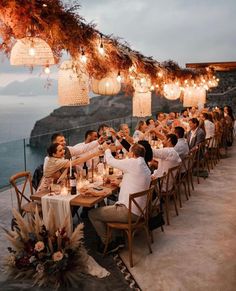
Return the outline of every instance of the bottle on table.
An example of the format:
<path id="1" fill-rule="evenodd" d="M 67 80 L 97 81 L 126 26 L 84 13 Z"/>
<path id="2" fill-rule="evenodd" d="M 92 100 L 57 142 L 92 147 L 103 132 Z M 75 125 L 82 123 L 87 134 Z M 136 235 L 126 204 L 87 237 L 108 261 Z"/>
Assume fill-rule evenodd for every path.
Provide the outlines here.
<path id="1" fill-rule="evenodd" d="M 72 168 L 71 174 L 69 178 L 70 184 L 70 189 L 71 195 L 75 195 L 77 192 L 77 183 L 74 171 Z"/>
<path id="2" fill-rule="evenodd" d="M 99 156 L 99 163 L 97 165 L 97 170 L 98 174 L 102 176 L 104 173 L 104 167 L 103 156 Z"/>
<path id="3" fill-rule="evenodd" d="M 88 179 L 88 167 L 86 163 L 87 162 L 84 162 L 83 169 L 83 178 Z"/>

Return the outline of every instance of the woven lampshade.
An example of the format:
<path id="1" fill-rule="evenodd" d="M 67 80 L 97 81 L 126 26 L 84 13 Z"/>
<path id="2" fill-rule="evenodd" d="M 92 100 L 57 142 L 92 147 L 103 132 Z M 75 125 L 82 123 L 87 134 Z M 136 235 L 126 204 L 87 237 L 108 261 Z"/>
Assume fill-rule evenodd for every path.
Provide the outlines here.
<path id="1" fill-rule="evenodd" d="M 133 82 L 133 87 L 135 91 L 136 92 L 145 93 L 150 91 L 151 82 L 150 81 L 148 78 L 142 77 L 144 78 L 134 79 Z"/>
<path id="2" fill-rule="evenodd" d="M 110 77 L 106 77 L 100 80 L 94 79 L 92 79 L 92 89 L 93 93 L 101 95 L 116 95 L 120 92 L 121 86 L 120 82 L 117 80 L 116 76 L 108 76 Z"/>
<path id="3" fill-rule="evenodd" d="M 150 91 L 142 93 L 143 92 L 136 92 L 135 90 L 133 97 L 133 116 L 140 117 L 144 117 L 152 115 L 151 110 L 151 93 Z"/>
<path id="4" fill-rule="evenodd" d="M 59 104 L 65 106 L 77 106 L 88 105 L 90 102 L 89 95 L 89 77 L 86 73 L 79 71 L 79 72 L 74 69 L 73 61 L 67 60 L 62 63 L 59 70 L 58 77 L 58 88 Z"/>
<path id="5" fill-rule="evenodd" d="M 11 65 L 25 65 L 27 66 L 42 65 L 42 66 L 55 64 L 54 56 L 50 47 L 45 41 L 39 38 L 35 37 L 28 37 L 17 40 L 11 51 L 10 60 Z"/>
<path id="6" fill-rule="evenodd" d="M 175 84 L 165 84 L 164 87 L 164 95 L 167 99 L 171 100 L 175 100 L 179 98 L 181 93 L 181 90 L 179 86 Z"/>
<path id="7" fill-rule="evenodd" d="M 197 88 L 191 87 L 187 87 L 189 88 L 185 88 L 183 99 L 183 105 L 184 107 L 201 106 L 205 104 L 206 102 L 206 91 L 204 88 L 200 87 L 195 87 Z"/>

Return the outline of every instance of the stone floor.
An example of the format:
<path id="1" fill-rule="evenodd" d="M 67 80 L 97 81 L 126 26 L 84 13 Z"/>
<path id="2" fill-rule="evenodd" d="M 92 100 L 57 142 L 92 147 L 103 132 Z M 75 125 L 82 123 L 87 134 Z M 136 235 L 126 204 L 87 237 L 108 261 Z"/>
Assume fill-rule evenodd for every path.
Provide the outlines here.
<path id="1" fill-rule="evenodd" d="M 136 238 L 134 250 L 134 267 L 129 270 L 143 290 L 148 291 L 212 291 L 231 291 L 236 290 L 236 178 L 235 174 L 236 166 L 236 145 L 230 149 L 228 158 L 222 159 L 210 173 L 209 177 L 205 180 L 201 179 L 199 185 L 195 184 L 196 186 L 189 201 L 185 201 L 178 217 L 172 211 L 171 225 L 165 227 L 165 231 L 163 234 L 160 229 L 154 231 L 154 243 L 152 246 L 153 253 L 150 254 L 141 236 Z M 125 250 L 120 253 L 123 260 L 128 263 L 128 252 Z"/>
<path id="2" fill-rule="evenodd" d="M 152 245 L 153 253 L 149 254 L 148 249 L 145 244 L 141 235 L 135 237 L 134 248 L 134 267 L 130 269 L 131 272 L 143 291 L 214 291 L 231 291 L 236 290 L 236 180 L 235 176 L 236 162 L 236 145 L 230 149 L 228 158 L 222 159 L 210 174 L 206 180 L 201 179 L 200 184 L 195 183 L 195 188 L 189 201 L 185 201 L 178 217 L 175 216 L 174 212 L 171 213 L 171 226 L 165 226 L 165 231 L 163 234 L 159 229 L 154 232 L 154 242 Z M 0 193 L 0 226 L 10 227 L 11 208 L 16 205 L 14 193 L 9 190 Z M 1 267 L 7 244 L 2 231 L 0 233 L 0 267 Z M 124 249 L 120 254 L 127 266 L 129 266 L 127 249 Z"/>

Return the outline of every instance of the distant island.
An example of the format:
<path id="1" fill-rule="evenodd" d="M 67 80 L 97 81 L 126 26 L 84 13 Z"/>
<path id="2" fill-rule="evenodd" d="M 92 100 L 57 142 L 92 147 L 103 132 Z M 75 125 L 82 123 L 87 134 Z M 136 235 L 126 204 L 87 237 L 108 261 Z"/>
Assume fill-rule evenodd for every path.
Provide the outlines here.
<path id="1" fill-rule="evenodd" d="M 24 81 L 14 81 L 10 83 L 4 87 L 0 87 L 0 95 L 4 95 L 25 96 L 56 95 L 57 95 L 58 88 L 58 84 L 57 80 L 53 79 L 47 80 L 39 78 L 31 78 Z"/>

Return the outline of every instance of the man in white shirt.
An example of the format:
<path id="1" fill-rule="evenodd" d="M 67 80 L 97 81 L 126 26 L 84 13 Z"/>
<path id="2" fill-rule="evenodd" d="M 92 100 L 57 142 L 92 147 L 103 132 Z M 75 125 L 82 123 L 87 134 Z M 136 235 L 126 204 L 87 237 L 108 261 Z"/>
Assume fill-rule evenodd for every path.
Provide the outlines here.
<path id="1" fill-rule="evenodd" d="M 185 138 L 184 137 L 184 129 L 183 127 L 177 126 L 176 128 L 175 126 L 174 132 L 176 135 L 178 139 L 177 143 L 174 147 L 174 148 L 179 155 L 182 161 L 188 154 L 189 152 L 189 147 L 187 142 Z"/>
<path id="2" fill-rule="evenodd" d="M 124 175 L 122 181 L 120 185 L 120 190 L 118 200 L 114 205 L 101 207 L 94 209 L 89 212 L 89 218 L 95 229 L 97 233 L 101 239 L 102 243 L 100 250 L 102 253 L 106 239 L 106 222 L 128 222 L 129 195 L 140 191 L 147 190 L 150 186 L 151 177 L 151 173 L 144 159 L 145 153 L 145 149 L 142 145 L 138 144 L 134 144 L 130 149 L 129 156 L 130 154 L 130 158 L 121 160 L 116 159 L 112 156 L 111 151 L 106 144 L 105 157 L 107 164 L 111 166 L 119 169 L 123 171 Z M 136 208 L 132 208 L 132 220 L 136 220 L 139 214 L 139 210 Z M 109 246 L 109 251 L 111 252 L 116 250 L 120 247 L 112 241 Z M 146 203 L 145 199 L 138 201 L 139 205 Z"/>
<path id="3" fill-rule="evenodd" d="M 166 140 L 163 141 L 163 146 L 165 146 L 161 149 L 153 149 L 153 157 L 157 159 L 158 161 L 158 166 L 157 170 L 155 170 L 152 176 L 155 178 L 161 177 L 165 173 L 167 174 L 169 169 L 178 165 L 181 163 L 181 159 L 178 154 L 174 148 L 174 147 L 177 143 L 177 136 L 174 134 L 169 134 L 166 136 Z"/>

